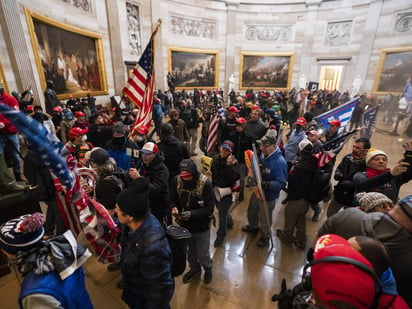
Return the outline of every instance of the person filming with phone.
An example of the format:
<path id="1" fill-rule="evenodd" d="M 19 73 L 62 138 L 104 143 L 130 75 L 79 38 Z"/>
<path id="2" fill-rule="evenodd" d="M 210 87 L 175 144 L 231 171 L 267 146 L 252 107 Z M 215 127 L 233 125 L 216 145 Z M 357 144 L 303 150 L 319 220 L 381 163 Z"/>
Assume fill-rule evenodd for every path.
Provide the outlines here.
<path id="1" fill-rule="evenodd" d="M 404 149 L 404 156 L 394 167 L 390 168 L 387 167 L 388 157 L 386 153 L 380 150 L 374 148 L 370 149 L 366 156 L 366 166 L 367 164 L 366 172 L 359 172 L 354 175 L 353 179 L 357 192 L 378 192 L 384 194 L 395 203 L 398 201 L 400 187 L 412 179 L 412 140 L 402 145 Z"/>

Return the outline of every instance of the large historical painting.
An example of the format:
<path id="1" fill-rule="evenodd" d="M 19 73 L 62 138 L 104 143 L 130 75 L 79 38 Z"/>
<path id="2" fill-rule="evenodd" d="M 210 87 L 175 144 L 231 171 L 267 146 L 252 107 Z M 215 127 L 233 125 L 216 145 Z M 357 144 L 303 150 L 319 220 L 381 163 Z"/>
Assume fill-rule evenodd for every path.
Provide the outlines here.
<path id="1" fill-rule="evenodd" d="M 26 15 L 35 56 L 39 72 L 42 72 L 40 78 L 43 88 L 46 88 L 46 80 L 53 80 L 59 99 L 64 99 L 72 95 L 76 97 L 84 96 L 88 93 L 95 95 L 107 94 L 107 84 L 104 60 L 102 46 L 102 39 L 100 35 L 58 22 L 38 14 L 26 9 Z"/>
<path id="2" fill-rule="evenodd" d="M 169 71 L 174 75 L 175 81 L 175 89 L 188 89 L 201 88 L 206 89 L 217 88 L 218 80 L 218 51 L 208 50 L 182 49 L 183 48 L 169 48 Z"/>
<path id="3" fill-rule="evenodd" d="M 377 94 L 384 95 L 388 93 L 402 93 L 404 89 L 407 80 L 410 75 L 412 75 L 412 47 L 405 47 L 401 48 L 382 49 L 375 78 L 373 92 Z"/>
<path id="4" fill-rule="evenodd" d="M 255 88 L 275 89 L 284 90 L 289 89 L 290 87 L 294 56 L 293 53 L 262 53 L 242 52 L 240 60 L 240 81 L 239 79 L 240 89 Z"/>

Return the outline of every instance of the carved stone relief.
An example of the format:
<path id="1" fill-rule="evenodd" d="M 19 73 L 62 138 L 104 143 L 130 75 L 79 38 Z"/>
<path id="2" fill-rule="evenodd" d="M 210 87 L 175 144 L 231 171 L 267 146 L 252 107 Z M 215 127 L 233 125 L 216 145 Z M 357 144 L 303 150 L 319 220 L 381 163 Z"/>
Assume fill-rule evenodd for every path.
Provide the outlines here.
<path id="1" fill-rule="evenodd" d="M 129 52 L 130 55 L 140 56 L 142 53 L 141 37 L 140 24 L 140 20 L 139 7 L 135 5 L 130 3 L 126 3 L 127 17 L 128 32 Z"/>
<path id="2" fill-rule="evenodd" d="M 351 32 L 352 26 L 353 21 L 342 21 L 340 22 L 329 22 L 327 26 L 326 34 L 325 39 L 325 44 L 328 45 L 334 46 L 347 45 L 350 43 Z"/>
<path id="3" fill-rule="evenodd" d="M 409 12 L 405 13 L 401 13 L 396 16 L 396 20 L 394 32 L 411 32 L 412 30 L 412 12 Z"/>
<path id="4" fill-rule="evenodd" d="M 292 26 L 286 25 L 246 25 L 246 39 L 249 40 L 277 41 L 291 41 L 293 29 Z"/>
<path id="5" fill-rule="evenodd" d="M 92 11 L 92 4 L 90 0 L 61 0 L 64 2 L 72 5 L 79 9 L 81 9 L 89 13 L 93 12 Z"/>
<path id="6" fill-rule="evenodd" d="M 175 34 L 187 36 L 191 36 L 211 39 L 215 37 L 215 32 L 217 27 L 216 25 L 216 21 L 210 20 L 198 19 L 190 18 L 175 16 L 171 16 L 171 30 L 173 34 Z"/>

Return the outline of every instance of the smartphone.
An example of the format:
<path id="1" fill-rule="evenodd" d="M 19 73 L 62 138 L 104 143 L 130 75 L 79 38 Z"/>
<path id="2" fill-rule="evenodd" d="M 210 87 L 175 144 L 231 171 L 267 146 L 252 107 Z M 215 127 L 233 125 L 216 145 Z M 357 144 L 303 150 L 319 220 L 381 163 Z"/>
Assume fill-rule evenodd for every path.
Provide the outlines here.
<path id="1" fill-rule="evenodd" d="M 404 158 L 403 162 L 407 162 L 408 163 L 412 166 L 412 151 L 408 151 L 410 150 L 406 151 L 405 150 L 404 156 Z"/>

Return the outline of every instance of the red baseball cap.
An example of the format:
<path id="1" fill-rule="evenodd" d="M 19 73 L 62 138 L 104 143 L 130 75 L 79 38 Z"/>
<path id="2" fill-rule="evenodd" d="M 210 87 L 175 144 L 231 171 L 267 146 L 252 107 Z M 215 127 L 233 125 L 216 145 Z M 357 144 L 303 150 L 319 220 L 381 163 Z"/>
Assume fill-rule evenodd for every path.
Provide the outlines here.
<path id="1" fill-rule="evenodd" d="M 64 110 L 59 106 L 56 107 L 55 108 L 54 106 L 53 111 L 57 112 L 61 112 Z"/>
<path id="2" fill-rule="evenodd" d="M 234 106 L 231 106 L 228 110 L 228 112 L 236 112 L 236 113 L 240 111 Z"/>
<path id="3" fill-rule="evenodd" d="M 33 112 L 34 108 L 33 105 L 28 105 L 26 108 L 27 111 L 29 112 Z"/>
<path id="4" fill-rule="evenodd" d="M 139 126 L 134 128 L 135 130 L 138 134 L 143 135 L 148 134 L 148 128 L 145 126 Z"/>
<path id="5" fill-rule="evenodd" d="M 319 132 L 315 130 L 309 130 L 311 131 L 307 131 L 306 134 L 307 135 L 311 134 L 312 135 L 318 136 Z"/>
<path id="6" fill-rule="evenodd" d="M 340 128 L 341 124 L 340 120 L 336 119 L 334 119 L 328 122 L 331 126 L 338 126 L 336 127 Z"/>
<path id="7" fill-rule="evenodd" d="M 78 136 L 86 134 L 88 132 L 88 128 L 83 129 L 79 127 L 75 127 L 71 128 L 69 132 L 69 136 L 70 138 L 74 138 Z"/>
<path id="8" fill-rule="evenodd" d="M 247 122 L 247 120 L 246 119 L 242 117 L 238 117 L 237 119 L 236 117 L 236 122 L 240 124 L 246 124 Z"/>
<path id="9" fill-rule="evenodd" d="M 252 108 L 252 110 L 261 110 L 259 106 L 255 105 L 253 105 Z"/>
<path id="10" fill-rule="evenodd" d="M 306 125 L 306 119 L 302 117 L 298 117 L 295 123 L 295 124 L 303 126 Z"/>
<path id="11" fill-rule="evenodd" d="M 316 243 L 314 257 L 314 264 L 311 268 L 311 274 L 312 288 L 323 303 L 330 308 L 336 308 L 335 305 L 339 303 L 344 302 L 351 304 L 357 308 L 370 308 L 374 300 L 375 292 L 375 278 L 370 274 L 349 262 L 322 262 L 316 263 L 318 260 L 329 257 L 340 257 L 349 258 L 357 261 L 369 268 L 373 272 L 372 264 L 361 254 L 351 247 L 347 240 L 337 235 L 331 234 L 327 234 L 320 237 Z"/>
<path id="12" fill-rule="evenodd" d="M 80 117 L 85 116 L 85 113 L 81 112 L 82 111 L 79 111 L 75 112 L 75 117 Z"/>
<path id="13" fill-rule="evenodd" d="M 151 142 L 146 142 L 143 147 L 140 151 L 143 153 L 148 154 L 157 153 L 159 152 L 159 148 L 158 147 L 155 143 Z"/>

